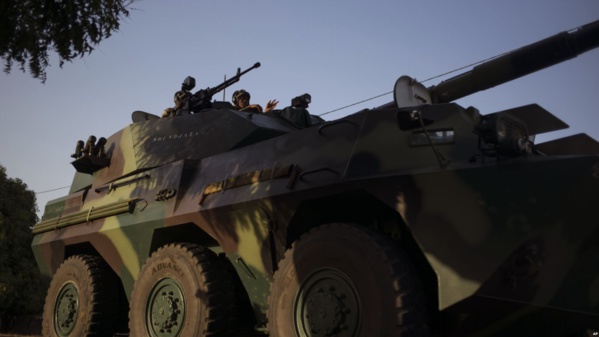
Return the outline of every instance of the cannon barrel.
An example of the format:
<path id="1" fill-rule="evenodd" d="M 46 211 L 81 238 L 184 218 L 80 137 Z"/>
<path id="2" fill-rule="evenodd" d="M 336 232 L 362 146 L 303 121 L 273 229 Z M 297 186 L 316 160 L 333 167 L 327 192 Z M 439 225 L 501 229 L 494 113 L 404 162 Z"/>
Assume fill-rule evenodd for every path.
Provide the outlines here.
<path id="1" fill-rule="evenodd" d="M 566 31 L 507 53 L 475 67 L 469 71 L 444 81 L 437 85 L 427 88 L 431 95 L 432 103 L 446 103 L 518 78 L 573 58 L 583 53 L 599 46 L 599 20 L 582 26 L 572 31 Z"/>

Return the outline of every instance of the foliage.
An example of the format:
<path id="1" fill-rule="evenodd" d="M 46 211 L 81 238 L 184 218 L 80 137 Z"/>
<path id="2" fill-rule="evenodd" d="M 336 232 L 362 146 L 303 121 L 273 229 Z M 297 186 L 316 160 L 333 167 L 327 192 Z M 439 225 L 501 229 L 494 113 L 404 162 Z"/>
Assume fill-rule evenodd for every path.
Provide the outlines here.
<path id="1" fill-rule="evenodd" d="M 19 179 L 7 178 L 6 169 L 0 165 L 0 314 L 17 315 L 41 313 L 46 287 L 41 278 L 35 262 L 31 248 L 32 236 L 31 228 L 38 220 L 35 194 Z"/>
<path id="2" fill-rule="evenodd" d="M 5 62 L 4 72 L 10 73 L 14 61 L 20 65 L 20 69 L 24 72 L 27 63 L 30 72 L 33 77 L 45 82 L 46 78 L 45 68 L 49 65 L 48 54 L 49 49 L 55 50 L 58 54 L 60 67 L 67 61 L 89 54 L 94 50 L 94 46 L 118 31 L 120 24 L 119 20 L 129 16 L 129 7 L 136 0 L 1 0 L 0 5 L 0 53 Z"/>

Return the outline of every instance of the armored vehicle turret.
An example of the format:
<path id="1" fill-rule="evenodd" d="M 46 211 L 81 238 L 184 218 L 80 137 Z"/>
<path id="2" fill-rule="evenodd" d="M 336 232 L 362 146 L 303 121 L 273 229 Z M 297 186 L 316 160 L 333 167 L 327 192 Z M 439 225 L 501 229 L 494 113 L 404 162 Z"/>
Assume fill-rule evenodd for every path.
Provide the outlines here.
<path id="1" fill-rule="evenodd" d="M 34 226 L 33 250 L 42 273 L 52 278 L 44 309 L 43 336 L 246 336 L 265 333 L 273 337 L 458 336 L 568 336 L 599 331 L 599 223 L 595 211 L 599 201 L 599 142 L 580 134 L 535 145 L 533 136 L 564 128 L 568 125 L 535 103 L 491 113 L 451 102 L 571 58 L 599 46 L 599 20 L 514 51 L 428 89 L 405 75 L 395 83 L 394 102 L 328 122 L 308 113 L 309 95 L 298 96 L 289 107 L 264 113 L 236 110 L 230 103 L 212 101 L 212 95 L 238 81 L 252 67 L 218 86 L 193 93 L 194 79 L 184 80 L 175 108 L 163 118 L 140 111 L 133 113 L 133 122 L 111 136 L 78 143 L 73 162 L 76 172 L 68 195 L 47 203 L 42 221 Z"/>

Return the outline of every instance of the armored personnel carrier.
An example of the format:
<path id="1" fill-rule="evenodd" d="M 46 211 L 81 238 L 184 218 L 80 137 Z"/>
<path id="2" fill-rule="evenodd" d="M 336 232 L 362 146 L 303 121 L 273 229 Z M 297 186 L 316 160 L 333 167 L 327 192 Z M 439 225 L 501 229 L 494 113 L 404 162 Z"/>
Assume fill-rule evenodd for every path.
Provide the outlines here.
<path id="1" fill-rule="evenodd" d="M 42 221 L 34 226 L 33 250 L 42 273 L 52 278 L 44 307 L 43 336 L 216 336 L 266 334 L 274 337 L 455 336 L 571 336 L 599 331 L 599 222 L 596 212 L 599 202 L 599 143 L 586 135 L 576 135 L 535 145 L 533 136 L 568 126 L 537 104 L 484 113 L 473 107 L 464 108 L 452 101 L 575 57 L 599 45 L 599 20 L 524 47 L 480 65 L 470 71 L 428 88 L 405 76 L 395 84 L 394 102 L 327 122 L 308 113 L 309 94 L 297 97 L 289 107 L 264 113 L 236 110 L 228 102 L 214 102 L 212 95 L 237 81 L 258 64 L 218 86 L 193 93 L 194 79 L 185 79 L 170 118 L 135 111 L 132 123 L 109 137 L 79 142 L 73 162 L 76 171 L 69 195 L 47 203 Z"/>

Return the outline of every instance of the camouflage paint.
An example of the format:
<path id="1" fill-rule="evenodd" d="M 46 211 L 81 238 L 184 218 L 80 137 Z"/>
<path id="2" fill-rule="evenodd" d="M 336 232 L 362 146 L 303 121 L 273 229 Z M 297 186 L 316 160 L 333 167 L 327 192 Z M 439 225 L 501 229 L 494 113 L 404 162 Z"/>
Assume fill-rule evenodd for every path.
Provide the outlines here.
<path id="1" fill-rule="evenodd" d="M 420 267 L 430 297 L 439 313 L 457 317 L 454 329 L 474 335 L 509 330 L 530 318 L 551 316 L 552 311 L 568 316 L 569 327 L 579 322 L 599 321 L 599 222 L 593 212 L 599 200 L 599 153 L 563 156 L 537 153 L 527 156 L 493 157 L 481 150 L 479 135 L 474 131 L 481 121 L 481 115 L 475 110 L 447 103 L 405 108 L 384 107 L 361 111 L 344 118 L 299 129 L 275 114 L 242 113 L 228 107 L 208 109 L 196 114 L 134 122 L 108 138 L 105 148 L 111 163 L 90 174 L 76 172 L 69 195 L 48 203 L 42 222 L 34 227 L 33 249 L 41 271 L 50 277 L 69 255 L 88 253 L 100 254 L 121 280 L 126 296 L 130 296 L 142 265 L 152 252 L 171 242 L 198 243 L 227 256 L 243 284 L 259 327 L 264 328 L 269 288 L 278 264 L 293 241 L 311 228 L 330 222 L 354 222 L 377 229 L 404 244 L 415 262 L 424 257 Z M 419 132 L 449 131 L 453 138 L 449 142 L 436 144 L 412 142 Z M 79 218 L 90 214 L 78 223 L 63 222 L 70 217 Z M 109 205 L 127 205 L 124 209 L 105 211 Z M 422 118 L 423 127 L 412 118 L 415 110 Z M 481 311 L 485 305 L 496 309 Z"/>

